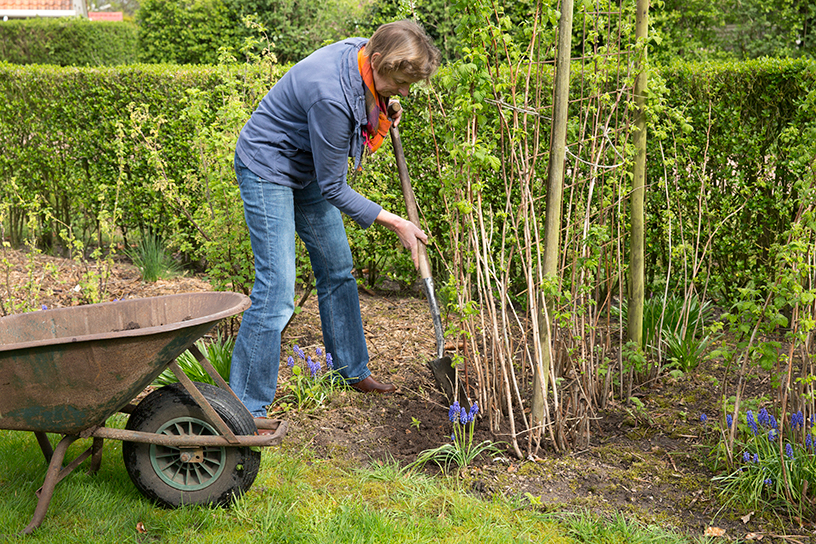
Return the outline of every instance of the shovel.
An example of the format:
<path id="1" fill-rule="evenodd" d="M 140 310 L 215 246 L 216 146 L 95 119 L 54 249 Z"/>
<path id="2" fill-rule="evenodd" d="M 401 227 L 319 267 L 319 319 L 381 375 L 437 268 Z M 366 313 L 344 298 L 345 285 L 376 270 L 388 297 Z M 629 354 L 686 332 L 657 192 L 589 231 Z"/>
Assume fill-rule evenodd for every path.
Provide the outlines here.
<path id="1" fill-rule="evenodd" d="M 420 274 L 423 281 L 423 289 L 429 305 L 434 328 L 437 347 L 436 359 L 427 363 L 438 387 L 451 404 L 457 399 L 462 407 L 469 411 L 471 405 L 462 382 L 458 377 L 458 370 L 453 366 L 451 358 L 444 355 L 445 347 L 444 333 L 442 325 L 439 306 L 435 294 L 430 265 L 425 244 L 419 241 L 417 248 Z M 399 130 L 396 126 L 391 126 L 390 131 L 402 191 L 405 201 L 408 219 L 418 227 L 420 227 L 419 217 L 416 200 L 410 181 Z M 401 104 L 392 101 L 388 107 L 388 116 L 392 117 L 401 110 Z"/>

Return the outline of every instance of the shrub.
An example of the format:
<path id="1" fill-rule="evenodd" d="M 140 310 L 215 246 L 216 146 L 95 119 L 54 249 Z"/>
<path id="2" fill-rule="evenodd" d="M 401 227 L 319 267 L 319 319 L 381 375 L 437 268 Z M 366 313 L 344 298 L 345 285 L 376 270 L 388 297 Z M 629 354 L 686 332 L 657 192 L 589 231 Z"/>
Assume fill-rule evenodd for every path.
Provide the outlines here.
<path id="1" fill-rule="evenodd" d="M 130 64 L 137 62 L 137 26 L 127 22 L 95 21 L 79 18 L 37 18 L 5 21 L 0 26 L 0 60 L 15 64 L 49 64 L 63 66 L 104 66 Z"/>

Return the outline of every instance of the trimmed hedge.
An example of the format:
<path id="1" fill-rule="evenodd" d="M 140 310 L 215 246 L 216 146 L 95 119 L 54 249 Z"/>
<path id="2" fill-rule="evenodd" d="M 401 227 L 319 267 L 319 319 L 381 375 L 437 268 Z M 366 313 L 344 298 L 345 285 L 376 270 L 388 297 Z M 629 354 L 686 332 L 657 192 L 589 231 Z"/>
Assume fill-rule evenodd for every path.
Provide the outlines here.
<path id="1" fill-rule="evenodd" d="M 26 226 L 33 213 L 39 219 L 37 235 L 52 245 L 60 243 L 59 231 L 66 226 L 88 246 L 99 236 L 100 219 L 112 218 L 124 236 L 135 230 L 156 232 L 193 257 L 204 259 L 235 287 L 245 290 L 251 283 L 251 254 L 248 250 L 231 163 L 235 137 L 264 93 L 285 68 L 162 67 L 142 65 L 113 68 L 20 67 L 0 63 L 0 193 L 5 233 L 17 245 L 33 233 Z M 804 198 L 812 199 L 816 142 L 816 62 L 804 60 L 765 60 L 742 63 L 680 64 L 660 69 L 652 76 L 653 101 L 648 153 L 647 234 L 647 273 L 656 289 L 665 279 L 667 263 L 680 246 L 679 233 L 684 231 L 688 247 L 702 224 L 705 265 L 698 272 L 715 297 L 728 298 L 750 281 L 758 283 L 772 279 L 772 249 L 781 242 Z M 419 90 L 406 104 L 409 113 L 401 125 L 411 176 L 430 231 L 440 239 L 450 232 L 450 213 L 442 199 L 435 161 L 439 150 L 443 173 L 454 170 L 443 140 L 435 142 L 429 131 L 431 112 L 436 136 L 456 132 L 455 119 L 439 114 L 435 100 L 426 101 Z M 351 228 L 350 233 L 357 267 L 412 279 L 414 271 L 395 240 L 374 227 L 364 232 Z M 354 186 L 395 212 L 404 214 L 391 154 L 386 148 L 376 155 Z M 500 173 L 485 167 L 479 179 L 484 200 L 500 199 L 505 190 Z M 485 108 L 481 126 L 488 130 L 495 121 L 495 112 Z M 439 81 L 457 79 L 448 66 L 440 71 Z M 674 266 L 671 281 L 681 286 L 683 271 Z M 672 218 L 673 239 L 670 253 L 667 216 Z M 706 197 L 702 216 L 698 216 L 700 194 Z M 225 196 L 216 202 L 214 186 Z M 448 112 L 455 111 L 454 104 L 444 104 Z M 221 236 L 233 240 L 219 246 Z M 42 212 L 47 203 L 52 215 Z"/>
<path id="2" fill-rule="evenodd" d="M 61 66 L 101 66 L 131 64 L 137 61 L 137 26 L 127 22 L 95 21 L 77 17 L 78 18 L 37 18 L 0 22 L 0 61 L 23 65 L 34 64 L 51 64 Z"/>
<path id="3" fill-rule="evenodd" d="M 785 236 L 802 205 L 813 205 L 816 172 L 816 61 L 803 59 L 764 59 L 746 62 L 679 63 L 658 70 L 656 83 L 667 89 L 663 99 L 676 117 L 685 120 L 668 133 L 664 132 L 666 119 L 653 122 L 649 138 L 647 176 L 651 188 L 647 238 L 649 270 L 656 285 L 661 282 L 670 253 L 666 221 L 659 220 L 669 209 L 684 228 L 689 243 L 696 235 L 698 223 L 703 225 L 702 235 L 713 237 L 704 252 L 701 247 L 698 257 L 705 255 L 707 264 L 699 273 L 718 297 L 728 299 L 737 295 L 736 290 L 749 284 L 763 285 L 774 278 L 773 262 L 775 247 L 785 243 Z M 706 203 L 702 215 L 698 216 L 698 200 L 702 194 Z M 669 207 L 662 187 L 668 181 L 671 203 Z M 675 247 L 678 243 L 678 224 L 674 224 Z"/>

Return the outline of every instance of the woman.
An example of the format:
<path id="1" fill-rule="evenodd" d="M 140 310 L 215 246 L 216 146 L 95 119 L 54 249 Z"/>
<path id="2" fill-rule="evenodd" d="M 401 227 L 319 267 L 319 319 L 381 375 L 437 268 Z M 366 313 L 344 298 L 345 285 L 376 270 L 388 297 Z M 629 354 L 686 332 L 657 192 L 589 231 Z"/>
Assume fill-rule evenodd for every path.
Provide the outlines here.
<path id="1" fill-rule="evenodd" d="M 356 281 L 351 274 L 352 258 L 341 215 L 345 213 L 365 229 L 375 222 L 394 231 L 417 263 L 417 243 L 427 243 L 427 236 L 411 222 L 388 212 L 350 188 L 346 182 L 350 156 L 358 169 L 364 152 L 374 152 L 388 133 L 390 122 L 384 114 L 390 95 L 407 95 L 411 84 L 429 78 L 439 65 L 441 56 L 421 27 L 407 20 L 382 25 L 369 40 L 354 37 L 322 48 L 291 68 L 272 88 L 242 130 L 236 148 L 235 165 L 255 259 L 255 281 L 251 296 L 252 306 L 244 313 L 232 359 L 230 386 L 255 417 L 264 417 L 276 391 L 282 331 L 294 310 L 295 262 L 295 232 L 307 246 L 315 277 L 325 350 L 332 354 L 335 367 L 350 386 L 364 393 L 392 393 L 394 385 L 380 383 L 371 376 L 359 305 Z"/>

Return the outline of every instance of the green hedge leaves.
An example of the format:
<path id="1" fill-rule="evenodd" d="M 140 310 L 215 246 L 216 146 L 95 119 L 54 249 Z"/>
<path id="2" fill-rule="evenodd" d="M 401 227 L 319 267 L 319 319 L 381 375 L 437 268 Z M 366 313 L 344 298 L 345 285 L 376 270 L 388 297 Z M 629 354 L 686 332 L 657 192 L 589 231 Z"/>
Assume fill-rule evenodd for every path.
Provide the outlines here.
<path id="1" fill-rule="evenodd" d="M 155 233 L 194 260 L 202 260 L 218 285 L 246 292 L 252 282 L 252 262 L 231 161 L 236 137 L 260 99 L 286 68 L 206 67 L 132 66 L 97 68 L 0 65 L 0 210 L 5 237 L 16 246 L 35 236 L 43 247 L 59 247 L 68 231 L 86 247 L 100 244 L 106 222 L 130 243 L 135 241 L 134 231 Z M 773 257 L 804 202 L 812 202 L 816 148 L 816 62 L 804 60 L 763 60 L 740 63 L 677 64 L 656 70 L 652 77 L 648 162 L 647 272 L 653 286 L 664 285 L 668 262 L 688 246 L 701 224 L 708 229 L 695 257 L 704 262 L 697 271 L 715 295 L 730 299 L 740 287 L 773 278 Z M 463 129 L 450 110 L 479 107 L 482 127 L 496 122 L 495 109 L 474 98 L 465 101 L 468 87 L 479 91 L 479 84 L 456 85 L 468 78 L 466 64 L 443 68 L 434 83 L 438 92 L 417 88 L 405 102 L 406 115 L 401 126 L 411 176 L 428 230 L 439 242 L 434 248 L 448 247 L 444 240 L 476 200 L 466 200 L 448 209 L 442 191 L 463 182 L 456 172 L 457 146 L 447 137 Z M 405 285 L 413 279 L 413 268 L 395 238 L 375 228 L 365 231 L 349 228 L 357 269 L 368 271 L 371 283 L 386 277 Z M 405 213 L 392 156 L 386 145 L 352 183 L 395 213 Z M 484 155 L 477 179 L 485 203 L 505 193 L 501 171 L 495 169 L 500 142 L 479 141 L 475 150 Z M 701 194 L 706 200 L 702 215 L 698 212 Z"/>
<path id="2" fill-rule="evenodd" d="M 0 60 L 15 64 L 52 64 L 62 66 L 98 66 L 131 64 L 137 62 L 137 28 L 135 24 L 126 22 L 94 21 L 79 17 L 73 18 L 39 18 L 15 20 L 0 22 Z"/>

